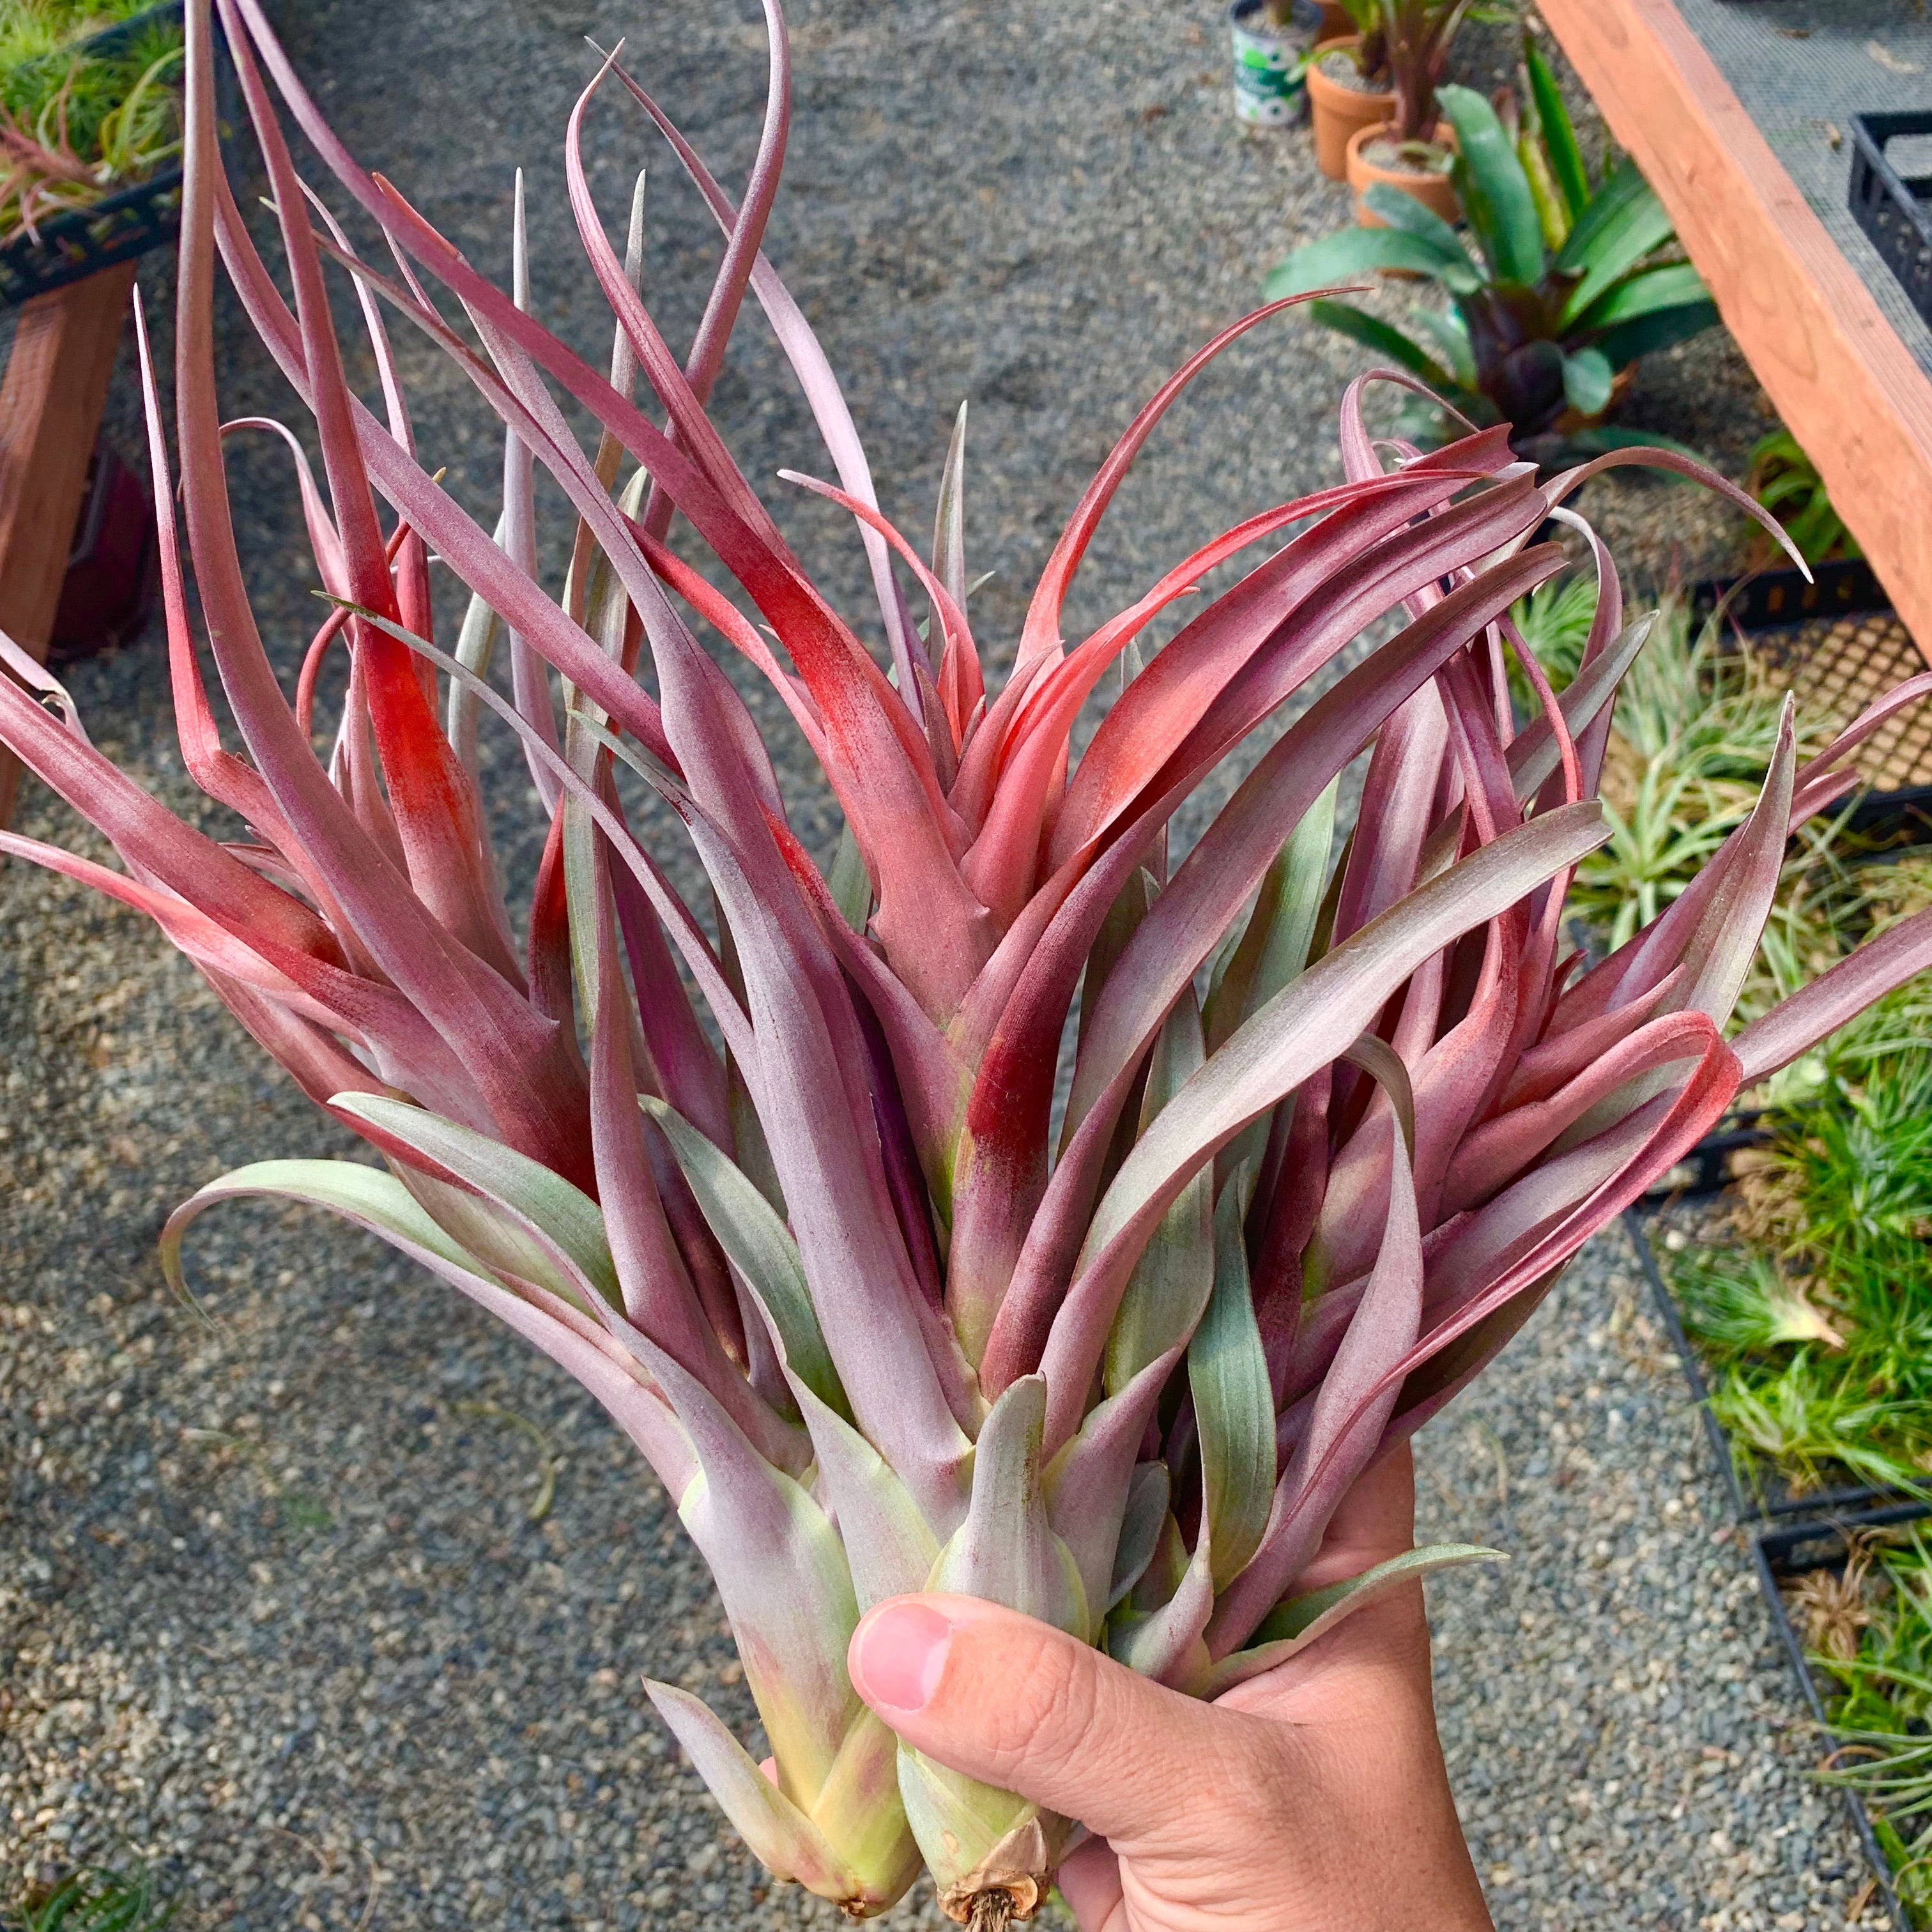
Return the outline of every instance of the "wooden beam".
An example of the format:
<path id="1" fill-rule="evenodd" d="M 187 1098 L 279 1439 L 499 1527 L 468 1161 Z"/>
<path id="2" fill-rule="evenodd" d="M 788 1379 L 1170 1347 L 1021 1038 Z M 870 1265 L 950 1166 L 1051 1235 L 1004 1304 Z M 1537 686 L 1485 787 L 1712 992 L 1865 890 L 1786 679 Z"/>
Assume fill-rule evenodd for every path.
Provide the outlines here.
<path id="1" fill-rule="evenodd" d="M 38 660 L 46 656 L 135 274 L 136 264 L 129 261 L 32 299 L 21 310 L 11 352 L 0 381 L 0 628 Z M 20 772 L 17 760 L 0 748 L 0 828 L 8 824 Z"/>
<path id="2" fill-rule="evenodd" d="M 1634 156 L 1664 203 L 1728 326 L 1785 422 L 1816 464 L 1837 508 L 1858 540 L 1922 652 L 1932 658 L 1932 385 L 1671 0 L 1538 0 L 1540 10 L 1622 145 Z"/>

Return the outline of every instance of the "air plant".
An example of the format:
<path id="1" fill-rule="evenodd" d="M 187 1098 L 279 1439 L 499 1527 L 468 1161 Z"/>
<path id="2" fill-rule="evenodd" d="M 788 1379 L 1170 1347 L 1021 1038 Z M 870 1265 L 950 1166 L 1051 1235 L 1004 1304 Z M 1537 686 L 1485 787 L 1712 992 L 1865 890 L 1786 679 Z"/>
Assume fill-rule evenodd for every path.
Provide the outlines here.
<path id="1" fill-rule="evenodd" d="M 1363 198 L 1382 226 L 1352 227 L 1300 247 L 1272 272 L 1264 287 L 1270 298 L 1307 292 L 1381 274 L 1434 281 L 1445 293 L 1447 308 L 1412 304 L 1406 331 L 1354 304 L 1324 296 L 1310 310 L 1315 319 L 1396 362 L 1460 415 L 1412 406 L 1404 434 L 1441 433 L 1461 418 L 1509 423 L 1519 453 L 1556 464 L 1659 439 L 1601 427 L 1624 372 L 1638 360 L 1715 326 L 1718 314 L 1696 271 L 1677 249 L 1671 220 L 1634 162 L 1626 158 L 1593 183 L 1553 76 L 1534 40 L 1526 36 L 1520 94 L 1492 102 L 1466 86 L 1442 86 L 1435 97 L 1457 138 L 1453 176 L 1475 247 L 1412 196 L 1378 183 Z"/>
<path id="2" fill-rule="evenodd" d="M 1204 362 L 1271 310 L 1234 322 L 1158 391 L 1121 436 L 1057 542 L 996 690 L 965 613 L 962 440 L 953 441 L 929 562 L 886 520 L 828 361 L 760 247 L 786 139 L 788 54 L 775 4 L 763 146 L 736 205 L 635 80 L 608 59 L 571 116 L 564 160 L 583 244 L 617 323 L 609 379 L 581 361 L 339 143 L 252 0 L 219 0 L 280 230 L 286 284 L 259 254 L 220 172 L 212 111 L 208 0 L 194 0 L 176 378 L 182 511 L 209 650 L 243 749 L 223 745 L 189 624 L 166 435 L 146 377 L 177 725 L 187 769 L 251 830 L 224 845 L 172 817 L 90 746 L 62 688 L 7 644 L 0 736 L 115 845 L 124 872 L 16 835 L 0 844 L 147 912 L 301 1087 L 384 1160 L 264 1160 L 205 1186 L 170 1219 L 163 1249 L 172 1276 L 193 1217 L 240 1195 L 318 1204 L 379 1233 L 546 1351 L 598 1397 L 661 1476 L 716 1577 L 772 1751 L 769 1775 L 698 1699 L 664 1684 L 650 1694 L 737 1828 L 768 1867 L 865 1918 L 931 1868 L 946 1912 L 985 1928 L 1033 1912 L 1070 1826 L 901 1748 L 851 1690 L 845 1647 L 868 1605 L 928 1586 L 977 1594 L 1057 1624 L 1179 1690 L 1208 1696 L 1277 1665 L 1394 1580 L 1480 1552 L 1418 1552 L 1312 1596 L 1299 1582 L 1340 1496 L 1496 1354 L 1584 1242 L 1706 1131 L 1744 1078 L 1759 1078 L 1932 958 L 1932 916 L 1909 918 L 1728 1044 L 1720 1032 L 1758 940 L 1787 837 L 1852 783 L 1843 759 L 1931 676 L 1900 688 L 1802 767 L 1788 716 L 1758 805 L 1668 908 L 1600 965 L 1560 952 L 1565 890 L 1604 832 L 1594 795 L 1616 684 L 1643 643 L 1599 547 L 1598 608 L 1576 676 L 1533 722 L 1514 729 L 1505 692 L 1511 608 L 1564 563 L 1536 533 L 1601 464 L 1539 484 L 1492 428 L 1424 457 L 1371 439 L 1355 383 L 1340 412 L 1344 479 L 1218 536 L 1084 638 L 1062 640 L 1062 603 L 1101 515 L 1160 416 Z M 216 256 L 316 428 L 322 478 L 300 473 L 316 563 L 332 603 L 291 698 L 272 668 L 245 596 L 223 473 L 211 320 Z M 890 676 L 814 584 L 732 460 L 705 402 L 744 296 L 762 307 L 808 399 L 840 482 L 799 482 L 850 513 L 870 562 Z M 610 244 L 580 154 L 584 118 L 619 89 L 662 130 L 719 222 L 724 254 L 694 345 L 680 364 L 638 296 L 645 242 L 638 197 L 627 258 Z M 418 460 L 383 312 L 440 344 L 505 426 L 506 496 L 494 539 Z M 770 681 L 844 808 L 847 840 L 827 880 L 793 831 L 767 749 L 694 622 Z M 475 740 L 485 709 L 519 738 L 551 823 L 518 947 L 486 838 Z M 1388 613 L 1403 626 L 1300 710 L 1184 855 L 1166 828 L 1204 779 Z M 1217 564 L 1257 544 L 1263 556 L 1130 677 L 1075 764 L 1072 722 L 1148 625 Z M 395 262 L 360 259 L 296 174 L 270 85 L 341 188 L 382 230 Z M 346 385 L 324 281 L 332 262 L 352 278 L 384 389 L 380 416 Z M 577 513 L 572 568 L 556 598 L 534 575 L 532 472 L 541 465 Z M 716 904 L 709 929 L 633 827 L 661 802 L 696 848 Z M 1338 778 L 1367 750 L 1362 807 L 1342 856 L 1330 854 Z M 472 592 L 453 640 L 432 610 L 431 551 Z M 341 649 L 346 692 L 316 753 L 326 654 Z M 676 513 L 728 580 L 722 590 L 668 538 Z M 1056 1135 L 1055 1070 L 1076 995 L 1080 1017 Z M 572 436 L 557 391 L 602 426 L 594 455 Z M 932 614 L 922 639 L 899 583 L 903 568 Z M 500 634 L 512 695 L 483 675 Z M 668 426 L 632 400 L 641 372 Z"/>
<path id="3" fill-rule="evenodd" d="M 1932 1901 L 1932 1553 L 1922 1528 L 1913 1528 L 1897 1544 L 1851 1538 L 1841 1596 L 1851 1614 L 1842 1620 L 1856 1640 L 1849 1656 L 1844 1641 L 1810 1640 L 1817 1663 L 1838 1684 L 1826 1690 L 1830 1748 L 1818 1767 L 1821 1780 L 1856 1791 L 1870 1813 L 1876 1837 L 1892 1869 L 1894 1886 L 1914 1924 L 1922 1923 Z M 1814 1587 L 1814 1595 L 1829 1596 L 1829 1584 Z M 1875 1556 L 1876 1575 L 1867 1574 Z M 1801 1596 L 1801 1613 L 1810 1606 Z"/>
<path id="4" fill-rule="evenodd" d="M 1932 1064 L 1922 1033 L 1910 1044 L 1874 1058 L 1862 1040 L 1831 1041 L 1822 1055 L 1831 1076 L 1802 1109 L 1787 1117 L 1745 1176 L 1722 1236 L 1672 1255 L 1669 1270 L 1689 1330 L 1712 1366 L 1714 1412 L 1737 1439 L 1746 1472 L 1762 1456 L 1806 1487 L 1852 1472 L 1859 1480 L 1923 1493 L 1932 1467 Z"/>

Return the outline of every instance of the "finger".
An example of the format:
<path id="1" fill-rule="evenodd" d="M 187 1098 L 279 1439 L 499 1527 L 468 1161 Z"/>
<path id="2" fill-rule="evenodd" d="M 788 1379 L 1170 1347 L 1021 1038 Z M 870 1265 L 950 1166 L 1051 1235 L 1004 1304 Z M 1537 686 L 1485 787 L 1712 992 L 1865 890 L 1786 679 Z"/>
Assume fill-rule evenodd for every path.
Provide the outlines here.
<path id="1" fill-rule="evenodd" d="M 859 1694 L 903 1739 L 946 1765 L 1083 1822 L 1118 1846 L 1130 1840 L 1177 1850 L 1204 1833 L 1204 1849 L 1226 1844 L 1226 1825 L 1284 1778 L 1282 1734 L 1260 1719 L 1210 1707 L 1152 1682 L 1053 1628 L 974 1598 L 928 1595 L 892 1599 L 874 1608 L 860 1623 L 850 1643 L 848 1666 Z"/>
<path id="2" fill-rule="evenodd" d="M 1219 1700 L 1226 1706 L 1285 1722 L 1318 1721 L 1334 1706 L 1375 1707 L 1392 1700 L 1397 1714 L 1408 1714 L 1419 1720 L 1432 1712 L 1428 1631 L 1421 1583 L 1413 1580 L 1367 1602 L 1311 1646 L 1270 1672 L 1237 1686 Z M 1294 1587 L 1298 1594 L 1357 1576 L 1414 1546 L 1414 1462 L 1406 1441 L 1372 1466 L 1347 1492 L 1330 1523 L 1320 1550 Z"/>
<path id="3" fill-rule="evenodd" d="M 1330 1522 L 1318 1552 L 1294 1586 L 1298 1594 L 1357 1574 L 1414 1546 L 1414 1492 L 1413 1458 L 1406 1440 L 1374 1463 L 1346 1492 Z"/>
<path id="4" fill-rule="evenodd" d="M 1061 1863 L 1054 1880 L 1082 1932 L 1112 1932 L 1123 1921 L 1124 1897 L 1118 1857 L 1106 1840 L 1093 1837 L 1081 1845 Z"/>

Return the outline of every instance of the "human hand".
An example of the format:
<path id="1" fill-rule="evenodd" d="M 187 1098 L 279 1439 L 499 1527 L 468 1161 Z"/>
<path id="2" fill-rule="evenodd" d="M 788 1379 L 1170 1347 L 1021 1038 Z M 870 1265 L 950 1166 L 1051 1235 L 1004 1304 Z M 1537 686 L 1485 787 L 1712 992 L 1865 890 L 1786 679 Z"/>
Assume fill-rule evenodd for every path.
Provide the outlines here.
<path id="1" fill-rule="evenodd" d="M 1434 1720 L 1422 1588 L 1414 1581 L 1373 1600 L 1289 1662 L 1207 1704 L 1152 1683 L 1060 1631 L 975 1598 L 938 1595 L 900 1598 L 878 1606 L 859 1624 L 850 1648 L 850 1673 L 862 1696 L 902 1738 L 946 1764 L 1086 1824 L 1094 1835 L 1064 1862 L 1058 1881 L 1084 1932 L 1490 1932 L 1490 1921 L 1452 1804 Z M 1337 1511 L 1306 1588 L 1355 1575 L 1413 1544 L 1413 1473 L 1406 1447 L 1365 1476 Z"/>

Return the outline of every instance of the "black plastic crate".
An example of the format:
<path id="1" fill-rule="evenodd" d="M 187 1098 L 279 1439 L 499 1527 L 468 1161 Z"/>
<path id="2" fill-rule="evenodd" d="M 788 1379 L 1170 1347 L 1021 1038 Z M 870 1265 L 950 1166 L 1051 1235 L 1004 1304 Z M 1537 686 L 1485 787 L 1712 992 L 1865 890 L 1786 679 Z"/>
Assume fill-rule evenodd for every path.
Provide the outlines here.
<path id="1" fill-rule="evenodd" d="M 1892 610 L 1892 600 L 1866 560 L 1862 557 L 1834 560 L 1813 566 L 1810 580 L 1794 566 L 1768 568 L 1735 578 L 1700 582 L 1692 587 L 1690 602 L 1694 616 L 1709 617 L 1722 605 L 1728 620 L 1747 632 L 1792 626 L 1817 619 Z"/>
<path id="2" fill-rule="evenodd" d="M 1798 1682 L 1806 1706 L 1817 1724 L 1827 1722 L 1823 1694 L 1779 1584 L 1822 1569 L 1843 1568 L 1848 1557 L 1846 1532 L 1923 1520 L 1932 1507 L 1916 1503 L 1844 1515 L 1827 1522 L 1786 1526 L 1761 1532 L 1749 1538 L 1754 1569 L 1780 1644 Z M 1872 1873 L 1877 1893 L 1894 1925 L 1905 1932 L 1913 1923 L 1899 1901 L 1889 1863 L 1877 1839 L 1871 1814 L 1858 1792 L 1845 1789 L 1842 1792 Z"/>
<path id="3" fill-rule="evenodd" d="M 22 232 L 0 246 L 0 308 L 16 305 L 170 243 L 178 230 L 184 172 L 178 163 L 85 208 L 70 210 L 36 223 L 39 239 Z M 46 58 L 62 59 L 81 51 L 110 52 L 151 26 L 182 18 L 182 0 L 163 2 Z M 218 26 L 216 29 L 216 93 L 220 133 L 225 144 L 237 115 L 236 91 Z"/>
<path id="4" fill-rule="evenodd" d="M 1922 316 L 1932 321 L 1932 176 L 1901 176 L 1888 158 L 1886 149 L 1892 140 L 1932 134 L 1932 111 L 1914 110 L 1855 115 L 1850 117 L 1852 142 L 1849 191 L 1850 210 Z"/>

